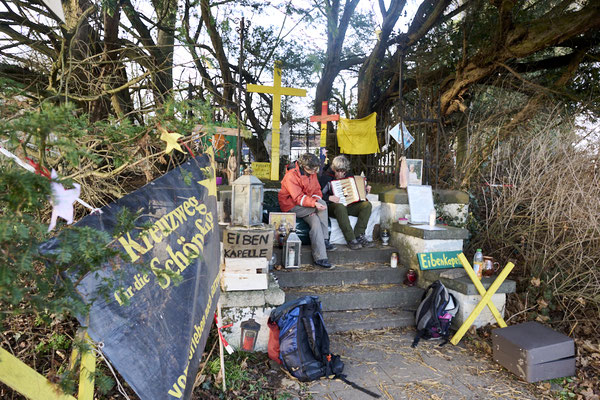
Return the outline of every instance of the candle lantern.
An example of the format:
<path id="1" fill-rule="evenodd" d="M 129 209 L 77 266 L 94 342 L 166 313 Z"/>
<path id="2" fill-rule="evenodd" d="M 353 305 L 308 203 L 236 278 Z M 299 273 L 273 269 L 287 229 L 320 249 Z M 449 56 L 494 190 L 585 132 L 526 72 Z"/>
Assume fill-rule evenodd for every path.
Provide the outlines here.
<path id="1" fill-rule="evenodd" d="M 241 349 L 244 351 L 250 352 L 254 351 L 259 330 L 261 326 L 252 318 L 248 319 L 240 324 L 241 330 L 241 341 L 240 339 Z"/>
<path id="2" fill-rule="evenodd" d="M 284 248 L 286 242 L 287 234 L 287 223 L 284 221 L 282 221 L 279 226 L 277 233 L 278 233 L 278 241 L 280 248 Z"/>
<path id="3" fill-rule="evenodd" d="M 285 268 L 299 268 L 301 260 L 301 241 L 293 229 L 289 234 L 286 241 L 284 250 Z"/>
<path id="4" fill-rule="evenodd" d="M 383 229 L 382 233 L 381 234 L 382 244 L 383 246 L 387 246 L 389 242 L 390 237 L 389 232 L 387 229 Z"/>
<path id="5" fill-rule="evenodd" d="M 262 224 L 264 185 L 259 179 L 251 175 L 244 175 L 236 179 L 232 184 L 232 224 L 239 225 L 249 226 Z"/>

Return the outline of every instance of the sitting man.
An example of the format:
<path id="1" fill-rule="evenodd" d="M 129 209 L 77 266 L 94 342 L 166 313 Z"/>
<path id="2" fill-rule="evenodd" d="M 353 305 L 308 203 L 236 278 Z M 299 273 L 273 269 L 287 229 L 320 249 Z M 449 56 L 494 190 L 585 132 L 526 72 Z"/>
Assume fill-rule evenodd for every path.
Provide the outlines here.
<path id="1" fill-rule="evenodd" d="M 329 243 L 327 204 L 322 200 L 322 195 L 317 175 L 320 163 L 318 157 L 313 154 L 306 153 L 301 155 L 297 161 L 290 165 L 281 183 L 281 189 L 278 195 L 280 207 L 283 212 L 294 212 L 299 217 L 304 219 L 310 227 L 310 238 L 313 257 L 317 266 L 329 269 L 335 268 L 328 260 L 326 250 L 332 250 L 336 248 Z"/>
<path id="2" fill-rule="evenodd" d="M 331 181 L 349 177 L 348 172 L 350 168 L 350 162 L 345 156 L 339 155 L 333 159 L 330 168 L 324 171 L 320 179 L 320 183 L 323 195 L 323 199 L 327 202 L 329 213 L 336 218 L 346 240 L 348 247 L 353 250 L 359 249 L 363 247 L 371 247 L 375 244 L 366 238 L 365 231 L 370 217 L 372 206 L 370 202 L 366 201 L 362 201 L 350 204 L 347 207 L 340 203 L 340 198 L 334 195 L 331 186 Z M 350 215 L 358 217 L 358 220 L 353 231 L 348 216 Z M 371 187 L 367 186 L 365 191 L 370 192 Z"/>

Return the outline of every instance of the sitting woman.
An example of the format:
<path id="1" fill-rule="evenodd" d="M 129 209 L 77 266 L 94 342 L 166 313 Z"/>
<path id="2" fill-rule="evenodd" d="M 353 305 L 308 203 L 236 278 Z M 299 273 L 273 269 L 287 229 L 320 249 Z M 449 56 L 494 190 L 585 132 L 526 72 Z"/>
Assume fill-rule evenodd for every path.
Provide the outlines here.
<path id="1" fill-rule="evenodd" d="M 294 212 L 299 217 L 304 219 L 310 227 L 310 238 L 313 257 L 317 266 L 329 269 L 335 268 L 328 260 L 326 250 L 332 250 L 336 248 L 329 243 L 327 204 L 322 200 L 321 190 L 316 173 L 318 172 L 320 163 L 318 157 L 313 154 L 306 153 L 300 156 L 296 162 L 290 165 L 281 183 L 281 189 L 278 195 L 280 207 L 283 212 Z"/>
<path id="2" fill-rule="evenodd" d="M 361 201 L 344 206 L 340 202 L 340 198 L 334 195 L 331 186 L 331 181 L 349 177 L 348 172 L 350 168 L 350 162 L 345 156 L 339 155 L 333 159 L 330 168 L 324 171 L 320 179 L 320 183 L 323 195 L 323 199 L 327 202 L 329 214 L 336 218 L 346 240 L 348 247 L 353 250 L 359 249 L 363 247 L 373 247 L 374 243 L 366 238 L 365 232 L 371 213 L 372 205 L 367 201 Z M 348 215 L 359 217 L 354 229 L 352 229 Z M 367 186 L 365 191 L 370 192 L 371 187 Z"/>

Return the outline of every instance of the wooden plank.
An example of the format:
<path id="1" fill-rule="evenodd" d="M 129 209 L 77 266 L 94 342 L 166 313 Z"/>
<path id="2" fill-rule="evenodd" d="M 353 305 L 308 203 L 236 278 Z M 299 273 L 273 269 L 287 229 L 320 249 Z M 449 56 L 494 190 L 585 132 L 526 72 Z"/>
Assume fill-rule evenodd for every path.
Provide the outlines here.
<path id="1" fill-rule="evenodd" d="M 215 126 L 206 126 L 199 124 L 194 127 L 193 132 L 195 134 L 202 132 L 219 134 L 229 136 L 237 136 L 238 132 L 238 128 L 231 128 Z M 250 138 L 252 135 L 250 131 L 242 127 L 240 135 L 245 138 Z"/>
<path id="2" fill-rule="evenodd" d="M 485 295 L 486 291 L 480 280 L 476 275 L 472 267 L 469 262 L 466 258 L 462 252 L 457 256 L 462 263 L 465 270 L 472 281 L 478 292 L 481 296 Z M 490 300 L 488 307 L 500 327 L 503 328 L 507 326 L 500 313 L 492 302 Z"/>
<path id="3" fill-rule="evenodd" d="M 266 290 L 268 287 L 268 274 L 230 274 L 226 272 L 222 276 L 221 284 L 224 291 L 236 291 L 259 290 Z"/>
<path id="4" fill-rule="evenodd" d="M 254 274 L 259 273 L 258 270 L 263 270 L 260 272 L 268 272 L 268 264 L 266 258 L 225 258 L 225 267 L 224 272 L 229 273 Z"/>
<path id="5" fill-rule="evenodd" d="M 94 400 L 95 373 L 95 365 L 96 361 L 95 354 L 90 349 L 86 349 L 81 356 L 80 370 L 78 394 L 78 400 Z M 79 349 L 74 345 L 70 358 L 69 369 L 72 370 L 75 368 L 79 354 Z M 85 341 L 91 346 L 92 344 L 91 339 L 86 331 L 85 331 L 80 328 L 77 333 L 77 340 Z"/>
<path id="6" fill-rule="evenodd" d="M 83 352 L 81 362 L 80 375 L 78 393 L 78 400 L 94 400 L 95 372 L 95 368 L 96 360 L 95 355 L 90 348 Z M 91 345 L 91 339 L 86 332 L 84 336 L 85 340 Z"/>
<path id="7" fill-rule="evenodd" d="M 53 384 L 40 374 L 28 366 L 3 348 L 0 348 L 0 380 L 13 389 L 28 398 L 34 400 L 77 400 L 72 396 L 62 393 L 57 385 Z"/>
<path id="8" fill-rule="evenodd" d="M 457 331 L 450 341 L 453 345 L 457 345 L 477 317 L 483 309 L 483 308 L 492 304 L 491 299 L 492 295 L 495 293 L 514 267 L 513 263 L 509 262 L 489 288 L 475 308 Z M 506 325 L 502 318 L 501 320 L 503 324 Z M 477 281 L 478 278 L 474 277 Z"/>

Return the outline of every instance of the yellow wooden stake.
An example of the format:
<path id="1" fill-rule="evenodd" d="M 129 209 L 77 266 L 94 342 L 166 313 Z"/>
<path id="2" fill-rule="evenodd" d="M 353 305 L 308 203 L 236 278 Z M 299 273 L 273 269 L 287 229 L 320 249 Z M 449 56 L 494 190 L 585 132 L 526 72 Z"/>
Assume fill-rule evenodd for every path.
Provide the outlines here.
<path id="1" fill-rule="evenodd" d="M 96 361 L 94 353 L 90 350 L 87 350 L 82 353 L 79 384 L 78 393 L 78 400 L 94 400 L 95 373 L 95 365 Z M 86 332 L 83 336 L 86 341 L 91 344 L 91 339 Z"/>
<path id="2" fill-rule="evenodd" d="M 36 371 L 5 350 L 0 347 L 0 380 L 13 389 L 29 399 L 36 400 L 94 400 L 94 388 L 95 356 L 92 351 L 84 351 L 81 357 L 80 377 L 79 384 L 78 399 L 63 393 L 57 385 L 52 383 Z M 71 354 L 70 361 L 70 368 L 73 369 L 79 354 L 77 348 L 74 348 Z M 91 341 L 86 332 L 81 331 L 77 333 L 79 338 Z"/>
<path id="3" fill-rule="evenodd" d="M 250 92 L 273 94 L 273 104 L 272 139 L 271 162 L 271 180 L 279 180 L 279 167 L 280 145 L 280 120 L 281 98 L 282 95 L 287 95 L 305 97 L 306 95 L 306 90 L 295 88 L 281 87 L 281 62 L 276 60 L 274 70 L 274 86 L 266 86 L 251 84 L 247 84 L 247 91 Z"/>
<path id="4" fill-rule="evenodd" d="M 459 253 L 458 257 L 471 280 L 472 280 L 479 294 L 483 297 L 486 293 L 486 291 L 480 280 L 477 277 L 469 262 L 463 253 Z M 501 315 L 493 303 L 494 302 L 489 302 L 488 307 L 496 320 L 498 322 L 499 326 L 503 328 L 507 326 Z"/>
<path id="5" fill-rule="evenodd" d="M 43 376 L 4 349 L 0 348 L 0 380 L 13 389 L 29 399 L 34 400 L 77 400 L 72 396 L 62 393 L 58 385 L 52 383 Z"/>
<path id="6" fill-rule="evenodd" d="M 452 344 L 457 345 L 477 317 L 481 312 L 485 306 L 493 305 L 491 298 L 495 293 L 512 270 L 514 268 L 514 264 L 509 262 L 504 268 L 488 290 L 483 296 L 479 303 L 478 303 L 469 316 L 464 322 L 450 341 Z M 479 280 L 469 265 L 465 268 L 470 277 L 474 282 Z M 469 268 L 473 275 L 469 274 Z M 504 322 L 504 321 L 500 318 Z"/>

